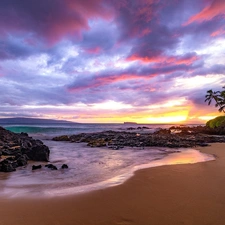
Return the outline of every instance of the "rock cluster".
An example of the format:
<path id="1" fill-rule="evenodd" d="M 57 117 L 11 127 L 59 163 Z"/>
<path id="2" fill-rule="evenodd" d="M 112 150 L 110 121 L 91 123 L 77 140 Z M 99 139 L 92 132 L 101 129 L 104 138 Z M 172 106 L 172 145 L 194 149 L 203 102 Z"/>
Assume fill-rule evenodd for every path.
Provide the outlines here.
<path id="1" fill-rule="evenodd" d="M 170 133 L 176 132 L 176 131 L 181 133 L 182 134 L 198 134 L 203 133 L 201 134 L 216 135 L 225 135 L 225 129 L 224 127 L 216 128 L 211 128 L 207 126 L 197 126 L 193 127 L 183 126 L 173 126 L 166 130 L 170 131 Z"/>
<path id="2" fill-rule="evenodd" d="M 58 141 L 82 142 L 86 142 L 88 146 L 93 147 L 101 147 L 106 146 L 112 149 L 119 149 L 125 146 L 136 147 L 146 147 L 153 146 L 164 147 L 177 148 L 182 147 L 207 146 L 207 143 L 218 142 L 225 142 L 225 136 L 219 136 L 211 135 L 212 131 L 205 127 L 200 126 L 196 127 L 184 127 L 172 127 L 168 129 L 161 129 L 153 133 L 147 133 L 127 132 L 107 131 L 95 133 L 83 133 L 75 135 L 67 136 L 61 136 L 53 138 L 53 140 Z"/>
<path id="3" fill-rule="evenodd" d="M 143 127 L 139 127 L 135 128 L 133 127 L 129 127 L 125 130 L 142 130 L 151 129 L 151 128 L 144 126 Z"/>
<path id="4" fill-rule="evenodd" d="M 0 157 L 4 156 L 3 157 L 0 161 L 0 172 L 10 172 L 15 171 L 17 167 L 24 166 L 26 165 L 28 160 L 39 161 L 48 161 L 50 152 L 49 148 L 45 145 L 44 145 L 42 141 L 33 139 L 33 138 L 28 136 L 26 133 L 16 134 L 5 129 L 1 127 L 0 128 Z"/>
<path id="5" fill-rule="evenodd" d="M 46 164 L 45 167 L 52 170 L 58 170 L 58 169 L 55 165 L 51 164 Z M 41 169 L 42 167 L 42 165 L 33 165 L 32 167 L 32 171 L 33 170 Z M 61 167 L 61 169 L 68 169 L 69 168 L 67 164 L 63 164 Z"/>

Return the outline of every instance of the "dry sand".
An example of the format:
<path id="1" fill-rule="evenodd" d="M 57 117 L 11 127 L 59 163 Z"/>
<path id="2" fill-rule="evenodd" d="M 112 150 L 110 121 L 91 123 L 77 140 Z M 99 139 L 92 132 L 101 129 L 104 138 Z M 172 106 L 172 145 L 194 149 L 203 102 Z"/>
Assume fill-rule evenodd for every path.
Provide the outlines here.
<path id="1" fill-rule="evenodd" d="M 140 225 L 208 225 L 225 225 L 225 144 L 216 143 L 209 147 L 199 148 L 202 152 L 214 154 L 218 157 L 215 161 L 206 162 L 194 164 L 166 166 L 151 168 L 137 171 L 133 177 L 123 184 L 119 186 L 96 191 L 85 194 L 66 197 L 59 197 L 48 199 L 0 199 L 0 225 L 95 225 L 127 225 L 131 224 Z"/>

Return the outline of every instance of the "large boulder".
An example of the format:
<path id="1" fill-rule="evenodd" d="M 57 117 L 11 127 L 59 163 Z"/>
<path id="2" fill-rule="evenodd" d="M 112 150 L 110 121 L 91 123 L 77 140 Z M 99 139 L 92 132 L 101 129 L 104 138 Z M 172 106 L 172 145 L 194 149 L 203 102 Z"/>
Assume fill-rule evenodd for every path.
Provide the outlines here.
<path id="1" fill-rule="evenodd" d="M 13 162 L 15 161 L 8 160 L 6 159 L 0 162 L 0 171 L 3 172 L 12 172 L 16 170 L 15 168 L 17 165 Z"/>
<path id="2" fill-rule="evenodd" d="M 22 148 L 22 154 L 26 154 L 30 160 L 37 161 L 49 161 L 49 156 L 50 152 L 49 148 L 46 145 L 42 144 L 38 144 L 40 145 L 35 145 L 29 148 Z"/>
<path id="3" fill-rule="evenodd" d="M 11 132 L 1 127 L 0 128 L 0 156 L 2 155 L 10 157 L 10 160 L 7 159 L 0 162 L 0 171 L 6 172 L 10 172 L 15 170 L 15 168 L 20 166 L 24 166 L 27 164 L 27 160 L 42 161 L 49 161 L 49 156 L 50 152 L 49 148 L 45 145 L 44 145 L 42 141 L 33 139 L 33 138 L 28 136 L 28 134 L 24 133 L 18 134 Z"/>

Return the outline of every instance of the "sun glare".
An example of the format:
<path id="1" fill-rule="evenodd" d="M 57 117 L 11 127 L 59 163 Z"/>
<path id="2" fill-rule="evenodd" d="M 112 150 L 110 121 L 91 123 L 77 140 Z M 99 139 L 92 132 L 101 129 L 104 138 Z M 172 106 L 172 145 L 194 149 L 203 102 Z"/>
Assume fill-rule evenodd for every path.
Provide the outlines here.
<path id="1" fill-rule="evenodd" d="M 207 121 L 215 118 L 217 116 L 199 116 L 201 117 L 197 117 L 201 120 Z"/>
<path id="2" fill-rule="evenodd" d="M 148 122 L 151 123 L 161 123 L 159 124 L 168 123 L 175 123 L 184 122 L 186 121 L 188 117 L 188 113 L 190 113 L 186 110 L 182 111 L 176 112 L 161 114 L 163 115 L 155 116 L 155 115 L 151 117 L 147 118 Z"/>
<path id="3" fill-rule="evenodd" d="M 155 124 L 160 123 L 160 124 L 163 123 L 170 123 L 183 122 L 185 121 L 187 117 L 185 116 L 161 116 L 163 117 L 148 118 L 149 122 L 152 123 L 157 123 Z"/>

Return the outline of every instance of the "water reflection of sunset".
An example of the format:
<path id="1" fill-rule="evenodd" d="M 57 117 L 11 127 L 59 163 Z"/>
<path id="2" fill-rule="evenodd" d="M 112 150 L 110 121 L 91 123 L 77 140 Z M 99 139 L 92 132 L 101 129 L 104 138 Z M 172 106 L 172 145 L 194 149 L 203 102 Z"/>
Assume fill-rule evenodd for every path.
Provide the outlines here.
<path id="1" fill-rule="evenodd" d="M 174 153 L 168 156 L 161 160 L 167 165 L 182 164 L 189 164 L 206 161 L 211 160 L 215 159 L 214 158 L 212 155 L 204 154 L 196 150 L 190 149 L 189 150 L 185 150 L 181 152 L 177 153 Z"/>

